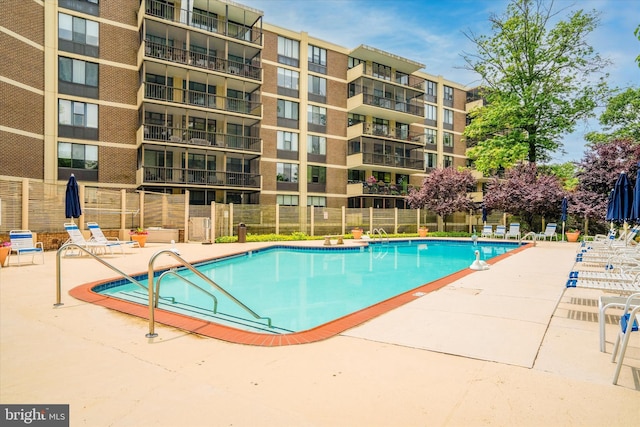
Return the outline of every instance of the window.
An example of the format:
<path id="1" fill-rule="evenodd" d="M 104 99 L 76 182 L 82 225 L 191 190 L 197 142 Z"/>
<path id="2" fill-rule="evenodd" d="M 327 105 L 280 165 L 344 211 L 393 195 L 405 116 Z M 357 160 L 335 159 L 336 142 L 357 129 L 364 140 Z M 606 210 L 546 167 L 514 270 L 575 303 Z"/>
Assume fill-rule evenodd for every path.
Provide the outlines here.
<path id="1" fill-rule="evenodd" d="M 327 51 L 325 49 L 317 47 L 318 46 L 309 45 L 308 52 L 308 62 L 309 70 L 315 72 L 326 74 L 327 55 Z"/>
<path id="2" fill-rule="evenodd" d="M 58 142 L 58 167 L 62 167 L 80 169 L 87 169 L 94 170 L 98 169 L 98 147 L 94 145 L 76 144 L 64 142 Z"/>
<path id="3" fill-rule="evenodd" d="M 297 67 L 299 66 L 299 43 L 298 41 L 279 36 L 278 39 L 278 62 L 281 63 Z"/>
<path id="4" fill-rule="evenodd" d="M 318 166 L 307 166 L 307 183 L 317 183 L 326 184 L 326 167 Z"/>
<path id="5" fill-rule="evenodd" d="M 326 125 L 326 108 L 322 107 L 315 106 L 309 105 L 308 108 L 308 123 L 324 126 Z"/>
<path id="6" fill-rule="evenodd" d="M 280 87 L 297 90 L 299 89 L 299 72 L 292 70 L 282 68 L 278 68 L 277 73 L 277 83 L 278 87 Z"/>
<path id="7" fill-rule="evenodd" d="M 59 124 L 63 125 L 79 127 L 96 128 L 98 127 L 98 106 L 95 104 L 91 104 L 74 101 L 59 99 Z"/>
<path id="8" fill-rule="evenodd" d="M 448 86 L 444 86 L 444 101 L 450 101 L 452 104 L 453 100 L 453 88 Z"/>
<path id="9" fill-rule="evenodd" d="M 277 149 L 279 150 L 294 151 L 298 152 L 298 133 L 282 131 L 277 131 Z"/>
<path id="10" fill-rule="evenodd" d="M 366 117 L 363 115 L 356 114 L 352 113 L 348 113 L 348 126 L 351 126 L 359 123 L 363 123 L 366 121 Z"/>
<path id="11" fill-rule="evenodd" d="M 436 106 L 431 105 L 427 104 L 425 108 L 426 119 L 435 122 L 437 119 L 437 110 Z"/>
<path id="12" fill-rule="evenodd" d="M 437 154 L 435 153 L 425 153 L 425 164 L 426 168 L 436 168 L 437 166 Z"/>
<path id="13" fill-rule="evenodd" d="M 307 199 L 307 206 L 324 207 L 326 207 L 326 197 L 320 196 L 308 196 Z"/>
<path id="14" fill-rule="evenodd" d="M 373 69 L 373 76 L 382 79 L 391 81 L 391 67 L 376 63 L 373 63 L 372 67 Z"/>
<path id="15" fill-rule="evenodd" d="M 299 104 L 294 102 L 278 99 L 277 104 L 277 118 L 283 118 L 295 120 L 299 120 Z"/>
<path id="16" fill-rule="evenodd" d="M 427 80 L 426 83 L 426 95 L 434 97 L 434 100 L 437 95 L 437 83 L 432 81 Z"/>
<path id="17" fill-rule="evenodd" d="M 194 7 L 192 17 L 192 25 L 195 27 L 205 29 L 216 32 L 217 30 L 217 22 L 218 14 Z"/>
<path id="18" fill-rule="evenodd" d="M 308 79 L 309 93 L 325 97 L 327 92 L 326 93 L 327 79 L 311 75 L 309 75 Z"/>
<path id="19" fill-rule="evenodd" d="M 326 137 L 311 135 L 309 135 L 307 139 L 307 151 L 309 154 L 322 155 L 326 155 Z"/>
<path id="20" fill-rule="evenodd" d="M 378 182 L 390 183 L 391 181 L 391 173 L 389 172 L 385 172 L 373 171 L 372 174 L 377 181 Z"/>
<path id="21" fill-rule="evenodd" d="M 398 71 L 396 71 L 395 76 L 396 83 L 398 83 L 404 85 L 409 85 L 409 78 L 408 74 L 403 73 Z"/>
<path id="22" fill-rule="evenodd" d="M 99 0 L 58 0 L 59 7 L 69 9 L 88 14 L 96 16 L 99 16 Z"/>
<path id="23" fill-rule="evenodd" d="M 446 124 L 453 125 L 453 111 L 448 109 L 444 109 L 444 111 L 443 122 Z"/>
<path id="24" fill-rule="evenodd" d="M 59 78 L 61 81 L 96 87 L 98 86 L 98 64 L 64 57 L 59 57 Z"/>
<path id="25" fill-rule="evenodd" d="M 295 195 L 277 195 L 276 199 L 276 203 L 283 206 L 298 206 L 299 202 L 299 196 Z"/>
<path id="26" fill-rule="evenodd" d="M 425 143 L 430 144 L 436 144 L 437 142 L 437 131 L 433 129 L 425 129 Z"/>
<path id="27" fill-rule="evenodd" d="M 99 35 L 99 24 L 96 22 L 77 17 L 59 13 L 58 16 L 58 30 L 59 46 L 61 50 L 70 51 L 75 53 L 84 54 L 98 57 Z"/>
<path id="28" fill-rule="evenodd" d="M 365 180 L 365 171 L 363 170 L 359 170 L 352 169 L 348 170 L 348 182 L 351 183 L 357 183 L 364 182 Z"/>
<path id="29" fill-rule="evenodd" d="M 453 166 L 453 157 L 451 156 L 444 155 L 443 158 L 443 167 L 447 168 Z"/>
<path id="30" fill-rule="evenodd" d="M 449 147 L 453 147 L 453 143 L 454 137 L 453 139 L 453 134 L 449 132 L 444 132 L 443 135 L 443 145 Z"/>
<path id="31" fill-rule="evenodd" d="M 325 49 L 321 48 L 311 45 L 309 45 L 308 52 L 308 62 L 314 64 L 320 65 L 325 67 L 327 63 L 327 52 Z"/>
<path id="32" fill-rule="evenodd" d="M 286 163 L 277 163 L 277 181 L 286 182 L 298 182 L 298 164 Z"/>
<path id="33" fill-rule="evenodd" d="M 355 67 L 362 63 L 364 63 L 366 62 L 362 60 L 357 58 L 349 57 L 348 60 L 348 68 L 350 69 Z"/>

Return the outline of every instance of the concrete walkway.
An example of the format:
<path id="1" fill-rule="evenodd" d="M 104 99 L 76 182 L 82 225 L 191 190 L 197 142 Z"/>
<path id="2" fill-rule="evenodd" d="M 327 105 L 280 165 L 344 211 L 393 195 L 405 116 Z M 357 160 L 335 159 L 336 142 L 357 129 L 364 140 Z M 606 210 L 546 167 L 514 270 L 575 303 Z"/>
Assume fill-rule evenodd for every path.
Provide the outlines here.
<path id="1" fill-rule="evenodd" d="M 496 263 L 490 270 L 472 273 L 445 287 L 335 337 L 317 343 L 282 347 L 253 347 L 214 340 L 157 324 L 158 338 L 146 339 L 148 321 L 75 300 L 66 294 L 70 288 L 116 274 L 88 257 L 62 260 L 63 307 L 55 308 L 55 253 L 45 253 L 45 264 L 0 268 L 0 402 L 28 404 L 70 403 L 71 426 L 513 426 L 636 426 L 640 417 L 640 336 L 633 336 L 617 387 L 610 383 L 615 365 L 609 361 L 615 330 L 615 316 L 609 316 L 607 354 L 598 349 L 597 291 L 563 287 L 575 253 L 576 244 L 544 242 Z M 195 261 L 266 244 L 178 244 L 184 259 Z M 107 257 L 111 263 L 130 274 L 146 271 L 150 256 L 169 245 L 154 244 L 126 256 Z"/>

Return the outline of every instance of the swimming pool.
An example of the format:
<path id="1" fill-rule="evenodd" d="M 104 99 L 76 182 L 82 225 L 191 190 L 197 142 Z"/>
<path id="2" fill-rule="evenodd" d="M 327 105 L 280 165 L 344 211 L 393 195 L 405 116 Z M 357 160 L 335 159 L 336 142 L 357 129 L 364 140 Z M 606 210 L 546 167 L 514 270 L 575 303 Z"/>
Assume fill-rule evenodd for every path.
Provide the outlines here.
<path id="1" fill-rule="evenodd" d="M 313 329 L 385 301 L 461 270 L 466 270 L 475 258 L 474 250 L 479 250 L 484 261 L 504 254 L 519 247 L 517 243 L 501 242 L 479 242 L 476 247 L 469 241 L 421 240 L 410 240 L 371 244 L 366 247 L 333 248 L 307 248 L 278 246 L 249 252 L 242 255 L 197 264 L 200 271 L 261 316 L 270 318 L 273 327 L 268 327 L 265 321 L 256 321 L 222 293 L 214 290 L 217 301 L 217 310 L 213 314 L 211 297 L 171 276 L 162 279 L 159 308 L 248 331 L 272 334 L 289 334 Z M 105 295 L 146 305 L 147 293 L 135 285 L 121 281 L 101 284 L 92 290 Z M 184 268 L 179 274 L 191 281 L 203 281 Z M 145 276 L 140 282 L 147 284 Z"/>

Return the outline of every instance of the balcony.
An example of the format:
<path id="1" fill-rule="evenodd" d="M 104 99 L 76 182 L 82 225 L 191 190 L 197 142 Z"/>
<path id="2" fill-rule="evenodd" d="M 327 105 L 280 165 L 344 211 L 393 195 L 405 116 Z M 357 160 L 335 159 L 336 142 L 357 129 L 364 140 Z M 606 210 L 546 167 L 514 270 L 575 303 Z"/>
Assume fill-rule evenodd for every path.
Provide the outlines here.
<path id="1" fill-rule="evenodd" d="M 151 166 L 144 166 L 141 170 L 142 183 L 147 184 L 178 185 L 217 187 L 239 188 L 260 189 L 260 175 L 247 173 L 200 170 Z"/>
<path id="2" fill-rule="evenodd" d="M 230 4 L 221 2 L 209 4 L 209 14 L 177 8 L 174 4 L 153 0 L 146 0 L 141 12 L 147 16 L 181 24 L 194 28 L 226 36 L 230 38 L 262 46 L 262 34 L 260 26 L 256 26 L 263 16 L 254 9 L 248 8 L 234 3 Z M 241 21 L 250 21 L 253 26 L 247 25 Z M 215 16 L 223 16 L 227 19 L 220 19 Z"/>
<path id="3" fill-rule="evenodd" d="M 388 154 L 370 151 L 351 153 L 347 157 L 347 168 L 360 168 L 364 166 L 376 166 L 378 170 L 385 171 L 392 171 L 400 173 L 405 173 L 409 174 L 424 170 L 424 160 L 421 158 L 406 157 L 398 155 Z"/>
<path id="4" fill-rule="evenodd" d="M 415 100 L 408 102 L 362 93 L 358 93 L 348 98 L 347 103 L 347 109 L 352 113 L 368 116 L 380 117 L 392 119 L 404 123 L 413 123 L 424 119 L 424 106 L 422 106 Z"/>
<path id="5" fill-rule="evenodd" d="M 195 52 L 146 40 L 145 43 L 145 57 L 167 61 L 191 66 L 199 68 L 260 81 L 262 76 L 260 64 L 253 60 L 251 64 L 232 61 L 218 57 Z"/>
<path id="6" fill-rule="evenodd" d="M 144 100 L 151 100 L 162 101 L 211 109 L 215 109 L 254 116 L 261 116 L 262 112 L 261 103 L 242 99 L 225 97 L 214 94 L 153 83 L 144 82 Z"/>
<path id="7" fill-rule="evenodd" d="M 144 124 L 142 132 L 142 140 L 139 142 L 149 142 L 154 141 L 188 145 L 199 146 L 241 151 L 255 153 L 261 153 L 262 150 L 260 138 L 214 132 L 210 132 L 198 130 L 169 127 L 158 125 Z"/>
<path id="8" fill-rule="evenodd" d="M 408 87 L 423 92 L 426 87 L 426 80 L 411 74 L 396 72 L 391 72 L 387 75 L 383 76 L 376 73 L 370 65 L 368 68 L 366 63 L 362 63 L 348 70 L 347 75 L 347 80 L 351 82 L 361 77 L 372 77 L 393 84 Z"/>
<path id="9" fill-rule="evenodd" d="M 381 196 L 404 197 L 407 195 L 408 187 L 404 188 L 400 185 L 385 183 L 378 183 L 356 182 L 351 182 L 347 184 L 347 196 L 351 197 L 358 196 Z"/>
<path id="10" fill-rule="evenodd" d="M 369 123 L 358 123 L 347 128 L 347 137 L 350 139 L 359 136 L 373 136 L 383 138 L 409 142 L 417 145 L 424 146 L 426 141 L 426 135 L 423 133 L 414 132 L 410 131 L 405 128 L 398 128 L 385 125 L 381 125 Z"/>

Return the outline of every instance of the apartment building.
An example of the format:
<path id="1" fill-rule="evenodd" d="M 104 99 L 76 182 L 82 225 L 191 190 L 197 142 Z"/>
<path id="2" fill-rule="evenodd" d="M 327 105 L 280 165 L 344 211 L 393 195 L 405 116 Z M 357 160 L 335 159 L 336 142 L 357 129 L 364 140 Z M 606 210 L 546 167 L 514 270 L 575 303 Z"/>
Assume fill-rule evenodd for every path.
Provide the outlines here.
<path id="1" fill-rule="evenodd" d="M 51 182 L 64 181 L 72 173 L 87 186 L 179 193 L 189 190 L 191 204 L 230 203 L 365 207 L 406 207 L 404 197 L 411 186 L 418 186 L 432 168 L 466 166 L 465 145 L 460 138 L 465 125 L 466 90 L 460 85 L 420 71 L 425 65 L 369 46 L 341 47 L 299 32 L 263 23 L 263 12 L 226 0 L 142 1 L 61 0 L 29 1 L 9 0 L 8 13 L 3 14 L 0 49 L 9 60 L 0 69 L 3 106 L 0 118 L 0 175 L 40 179 Z"/>

